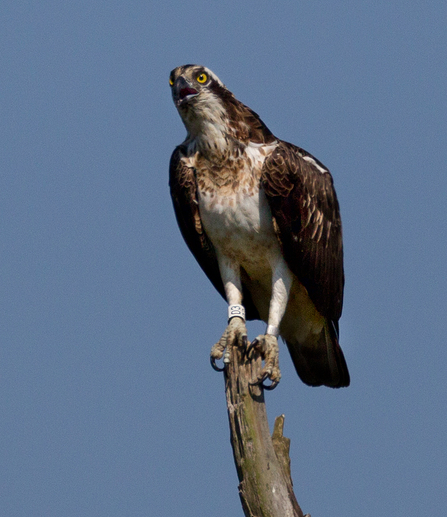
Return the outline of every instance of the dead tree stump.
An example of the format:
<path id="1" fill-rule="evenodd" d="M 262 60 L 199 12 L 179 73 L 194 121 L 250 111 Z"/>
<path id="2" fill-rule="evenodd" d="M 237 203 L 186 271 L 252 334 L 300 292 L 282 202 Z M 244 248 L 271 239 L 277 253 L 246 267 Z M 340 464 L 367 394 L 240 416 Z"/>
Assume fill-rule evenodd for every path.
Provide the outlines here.
<path id="1" fill-rule="evenodd" d="M 262 360 L 257 352 L 251 353 L 251 359 L 244 358 L 237 347 L 233 347 L 230 351 L 230 362 L 225 368 L 225 386 L 232 448 L 239 481 L 239 493 L 245 517 L 305 517 L 294 495 L 290 473 L 289 440 L 283 436 L 284 415 L 277 417 L 272 437 L 270 434 L 263 391 L 262 387 L 249 385 L 262 369 Z"/>

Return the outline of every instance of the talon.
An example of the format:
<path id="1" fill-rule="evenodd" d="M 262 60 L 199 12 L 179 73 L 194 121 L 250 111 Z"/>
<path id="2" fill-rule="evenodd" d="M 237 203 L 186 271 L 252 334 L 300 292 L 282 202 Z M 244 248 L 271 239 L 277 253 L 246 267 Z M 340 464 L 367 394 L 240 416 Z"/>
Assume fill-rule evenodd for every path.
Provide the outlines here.
<path id="1" fill-rule="evenodd" d="M 248 340 L 247 333 L 244 321 L 238 317 L 233 317 L 230 321 L 222 336 L 218 342 L 212 347 L 210 360 L 212 368 L 216 371 L 221 372 L 225 370 L 225 366 L 230 363 L 230 346 L 238 346 L 242 351 L 243 354 L 247 347 Z M 224 367 L 221 367 L 216 364 L 216 360 L 223 358 Z"/>
<path id="2" fill-rule="evenodd" d="M 242 339 L 242 348 L 241 346 L 242 356 L 245 360 L 246 359 L 248 358 L 249 350 L 250 347 L 247 336 L 243 336 Z"/>
<path id="3" fill-rule="evenodd" d="M 263 383 L 271 374 L 271 372 L 267 371 L 265 371 L 262 375 L 258 377 L 258 384 L 263 384 Z"/>
<path id="4" fill-rule="evenodd" d="M 223 372 L 225 368 L 223 366 L 222 368 L 217 365 L 214 357 L 210 357 L 210 362 L 213 369 L 218 372 Z M 225 364 L 225 359 L 224 362 Z"/>
<path id="5" fill-rule="evenodd" d="M 249 383 L 251 385 L 263 385 L 263 382 L 269 377 L 269 373 L 266 371 L 259 376 L 258 376 L 255 382 Z"/>
<path id="6" fill-rule="evenodd" d="M 247 357 L 248 357 L 251 351 L 259 345 L 259 342 L 257 338 L 255 338 L 248 346 L 246 350 L 246 353 Z"/>
<path id="7" fill-rule="evenodd" d="M 280 381 L 272 381 L 272 383 L 268 385 L 263 382 L 269 377 L 269 375 L 266 371 L 261 377 L 260 379 L 258 378 L 255 382 L 249 383 L 249 385 L 254 386 L 260 386 L 262 389 L 270 391 L 274 389 L 278 386 L 279 382 Z"/>
<path id="8" fill-rule="evenodd" d="M 280 381 L 274 381 L 269 385 L 263 384 L 265 383 L 260 384 L 261 387 L 265 390 L 266 390 L 270 391 L 274 389 L 278 386 L 279 382 Z"/>
<path id="9" fill-rule="evenodd" d="M 281 376 L 279 368 L 278 355 L 278 350 L 277 337 L 270 335 L 260 335 L 252 341 L 247 350 L 248 355 L 254 348 L 258 348 L 265 365 L 260 374 L 254 382 L 250 383 L 250 385 L 258 385 L 267 390 L 273 390 L 279 383 Z M 266 379 L 270 379 L 271 384 L 265 384 Z"/>

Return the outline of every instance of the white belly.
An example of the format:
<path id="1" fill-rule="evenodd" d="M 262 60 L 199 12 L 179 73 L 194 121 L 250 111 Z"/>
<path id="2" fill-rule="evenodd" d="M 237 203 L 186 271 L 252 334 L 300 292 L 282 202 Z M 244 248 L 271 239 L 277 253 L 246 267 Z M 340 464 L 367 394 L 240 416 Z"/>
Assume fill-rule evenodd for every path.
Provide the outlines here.
<path id="1" fill-rule="evenodd" d="M 218 193 L 199 193 L 199 208 L 204 227 L 217 252 L 222 255 L 244 267 L 248 274 L 256 276 L 271 270 L 271 265 L 280 252 L 280 248 L 276 237 L 274 233 L 270 209 L 267 200 L 261 190 L 251 195 L 241 193 L 234 193 L 220 197 Z"/>

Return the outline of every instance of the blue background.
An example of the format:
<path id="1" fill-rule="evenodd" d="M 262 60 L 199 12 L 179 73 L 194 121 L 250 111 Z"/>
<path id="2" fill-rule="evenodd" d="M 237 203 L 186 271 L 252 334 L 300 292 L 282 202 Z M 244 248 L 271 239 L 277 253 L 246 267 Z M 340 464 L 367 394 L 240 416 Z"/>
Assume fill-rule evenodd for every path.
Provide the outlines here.
<path id="1" fill-rule="evenodd" d="M 297 378 L 285 347 L 281 345 L 282 384 L 266 397 L 269 417 L 286 414 L 285 434 L 292 439 L 291 458 L 295 492 L 303 510 L 315 516 L 442 516 L 446 507 L 447 362 L 446 321 L 447 4 L 443 1 L 201 1 L 6 1 L 2 3 L 0 21 L 0 173 L 0 311 L 0 515 L 5 516 L 131 516 L 182 517 L 242 515 L 230 443 L 222 377 L 209 367 L 209 350 L 226 326 L 226 306 L 188 252 L 177 228 L 168 191 L 168 162 L 173 148 L 184 139 L 185 130 L 171 100 L 167 76 L 174 67 L 187 63 L 201 63 L 211 68 L 240 100 L 254 109 L 277 136 L 305 148 L 329 167 L 334 177 L 344 224 L 346 287 L 340 339 L 351 373 L 351 388 L 340 390 L 306 388 Z M 250 324 L 250 338 L 264 326 Z"/>

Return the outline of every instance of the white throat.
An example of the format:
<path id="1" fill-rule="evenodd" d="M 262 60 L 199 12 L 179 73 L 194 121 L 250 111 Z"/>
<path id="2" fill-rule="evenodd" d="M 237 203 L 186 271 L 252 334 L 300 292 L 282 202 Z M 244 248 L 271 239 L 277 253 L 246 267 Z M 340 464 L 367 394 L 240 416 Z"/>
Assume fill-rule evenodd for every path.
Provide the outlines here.
<path id="1" fill-rule="evenodd" d="M 188 132 L 188 136 L 186 141 L 194 145 L 196 151 L 201 150 L 205 152 L 212 152 L 223 153 L 228 150 L 228 147 L 231 136 L 228 131 L 229 127 L 229 121 L 225 110 L 219 99 L 213 94 L 206 92 L 202 92 L 196 99 L 193 106 L 190 106 L 188 110 L 179 112 Z"/>

